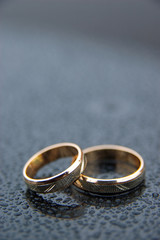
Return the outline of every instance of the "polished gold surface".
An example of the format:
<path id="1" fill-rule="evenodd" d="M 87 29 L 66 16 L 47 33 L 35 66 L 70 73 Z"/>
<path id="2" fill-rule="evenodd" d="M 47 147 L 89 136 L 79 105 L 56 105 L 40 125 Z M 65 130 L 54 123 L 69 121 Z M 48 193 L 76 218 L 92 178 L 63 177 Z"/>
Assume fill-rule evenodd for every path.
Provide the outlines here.
<path id="1" fill-rule="evenodd" d="M 141 183 L 144 179 L 145 173 L 145 169 L 144 162 L 142 158 L 138 153 L 131 149 L 125 147 L 114 145 L 102 145 L 98 146 L 92 147 L 83 150 L 84 155 L 87 161 L 88 167 L 86 167 L 86 171 L 92 173 L 93 170 L 89 171 L 89 163 L 92 162 L 92 163 L 96 162 L 96 166 L 98 169 L 98 163 L 101 163 L 100 159 L 105 159 L 107 165 L 110 162 L 114 162 L 115 166 L 118 170 L 122 170 L 120 166 L 124 165 L 125 162 L 129 173 L 129 175 L 119 178 L 105 179 L 90 177 L 86 175 L 82 174 L 80 175 L 79 179 L 74 182 L 75 186 L 81 189 L 89 192 L 106 194 L 113 193 L 118 193 L 129 190 L 135 187 Z"/>
<path id="2" fill-rule="evenodd" d="M 75 180 L 79 178 L 80 173 L 84 170 L 84 162 L 83 153 L 78 145 L 71 143 L 60 143 L 45 148 L 40 151 L 31 157 L 25 165 L 23 171 L 23 173 L 24 179 L 28 187 L 32 190 L 36 192 L 43 193 L 49 193 L 57 191 L 65 188 L 72 184 Z M 71 166 L 62 172 L 54 176 L 48 178 L 42 179 L 35 179 L 34 176 L 36 175 L 37 171 L 45 165 L 50 163 L 51 162 L 64 157 L 73 157 L 74 159 L 72 162 Z"/>

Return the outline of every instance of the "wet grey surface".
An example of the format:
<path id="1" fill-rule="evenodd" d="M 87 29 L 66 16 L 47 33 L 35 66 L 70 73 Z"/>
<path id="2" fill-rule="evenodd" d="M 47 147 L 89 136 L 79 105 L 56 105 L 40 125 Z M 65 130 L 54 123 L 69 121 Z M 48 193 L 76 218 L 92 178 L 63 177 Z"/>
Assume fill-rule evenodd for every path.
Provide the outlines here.
<path id="1" fill-rule="evenodd" d="M 74 3 L 70 1 L 64 2 L 53 2 L 47 5 L 41 0 L 41 7 L 37 8 L 36 1 L 33 1 L 33 8 L 30 1 L 2 1 L 0 11 L 1 16 L 0 33 L 0 50 L 1 54 L 0 75 L 0 217 L 0 240 L 37 239 L 150 239 L 158 240 L 160 236 L 160 189 L 160 163 L 160 33 L 158 28 L 160 21 L 160 6 L 158 1 L 122 1 L 118 6 L 110 0 L 99 4 L 95 1 L 91 5 L 90 1 Z M 134 191 L 121 195 L 107 197 L 89 196 L 76 190 L 73 186 L 63 192 L 47 195 L 39 195 L 27 190 L 22 177 L 22 169 L 28 158 L 45 146 L 64 141 L 75 142 L 83 148 L 98 144 L 117 144 L 127 146 L 139 152 L 144 158 L 147 170 L 145 183 Z M 45 174 L 51 174 L 51 168 L 46 169 Z M 56 168 L 62 167 L 57 162 Z"/>

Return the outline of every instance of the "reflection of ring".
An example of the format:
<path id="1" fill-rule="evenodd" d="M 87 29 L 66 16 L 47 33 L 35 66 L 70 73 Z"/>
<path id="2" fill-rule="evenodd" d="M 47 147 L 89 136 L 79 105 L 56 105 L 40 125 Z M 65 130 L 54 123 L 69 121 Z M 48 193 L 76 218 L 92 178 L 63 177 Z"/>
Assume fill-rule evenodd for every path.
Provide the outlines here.
<path id="1" fill-rule="evenodd" d="M 83 151 L 84 154 L 86 158 L 87 162 L 91 162 L 100 160 L 101 159 L 105 159 L 107 165 L 107 160 L 115 162 L 115 165 L 120 162 L 124 162 L 130 165 L 130 168 L 136 168 L 136 170 L 131 174 L 127 176 L 119 178 L 109 179 L 102 179 L 94 178 L 81 174 L 79 179 L 74 182 L 74 185 L 81 189 L 89 192 L 98 193 L 117 193 L 126 191 L 131 189 L 135 187 L 140 184 L 143 180 L 144 179 L 145 171 L 144 162 L 141 156 L 136 152 L 128 148 L 120 146 L 112 145 L 100 145 L 102 146 L 97 146 L 88 148 Z"/>
<path id="2" fill-rule="evenodd" d="M 84 170 L 84 163 L 83 154 L 80 148 L 80 147 L 75 144 L 71 143 L 59 143 L 61 144 L 56 144 L 43 149 L 31 157 L 25 165 L 23 171 L 24 180 L 30 189 L 36 192 L 43 193 L 49 193 L 54 192 L 58 190 L 63 189 L 67 187 L 72 184 L 75 180 L 79 178 L 80 173 Z M 71 166 L 64 171 L 54 176 L 48 178 L 42 179 L 37 179 L 33 178 L 39 169 L 45 165 L 59 158 L 68 157 L 70 156 L 74 156 L 74 162 L 73 160 Z"/>
<path id="3" fill-rule="evenodd" d="M 26 198 L 30 206 L 37 210 L 43 214 L 58 218 L 69 219 L 77 218 L 84 214 L 85 206 L 86 205 L 82 203 L 82 204 L 77 203 L 73 204 L 65 203 L 57 203 L 56 200 L 55 200 L 51 198 L 47 199 L 42 197 L 42 195 L 40 195 L 32 191 L 28 190 L 26 192 Z M 64 202 L 64 199 L 63 200 Z"/>

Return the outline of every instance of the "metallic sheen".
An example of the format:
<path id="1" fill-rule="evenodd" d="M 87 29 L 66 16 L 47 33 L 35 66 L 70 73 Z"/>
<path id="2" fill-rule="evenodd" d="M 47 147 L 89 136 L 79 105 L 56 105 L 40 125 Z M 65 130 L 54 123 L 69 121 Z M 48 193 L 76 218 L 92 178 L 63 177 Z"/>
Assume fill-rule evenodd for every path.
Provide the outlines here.
<path id="1" fill-rule="evenodd" d="M 75 144 L 71 143 L 60 143 L 45 148 L 40 151 L 31 157 L 25 165 L 23 171 L 23 173 L 24 179 L 28 187 L 32 190 L 39 193 L 51 193 L 65 188 L 72 184 L 76 179 L 78 179 L 81 173 L 84 169 L 84 162 L 83 153 L 79 146 Z M 48 178 L 42 179 L 35 179 L 34 177 L 39 169 L 45 165 L 60 158 L 65 157 L 70 157 L 70 156 L 74 157 L 71 166 L 62 172 L 54 176 Z"/>
<path id="2" fill-rule="evenodd" d="M 120 163 L 119 162 L 119 161 L 127 163 L 130 167 L 128 168 L 134 169 L 132 168 L 136 169 L 130 175 L 123 177 L 119 178 L 107 179 L 100 179 L 87 176 L 83 174 L 81 174 L 79 179 L 74 182 L 74 185 L 79 188 L 86 191 L 94 193 L 108 194 L 119 193 L 130 190 L 138 185 L 144 180 L 145 172 L 145 167 L 144 162 L 142 158 L 138 153 L 133 150 L 126 147 L 119 146 L 115 145 L 101 145 L 99 146 L 91 147 L 84 150 L 83 151 L 85 157 L 87 161 L 88 164 L 88 162 L 97 161 L 101 159 L 105 159 L 107 165 L 107 158 L 109 162 L 110 161 L 115 161 L 115 165 Z M 87 166 L 86 169 L 87 171 Z"/>

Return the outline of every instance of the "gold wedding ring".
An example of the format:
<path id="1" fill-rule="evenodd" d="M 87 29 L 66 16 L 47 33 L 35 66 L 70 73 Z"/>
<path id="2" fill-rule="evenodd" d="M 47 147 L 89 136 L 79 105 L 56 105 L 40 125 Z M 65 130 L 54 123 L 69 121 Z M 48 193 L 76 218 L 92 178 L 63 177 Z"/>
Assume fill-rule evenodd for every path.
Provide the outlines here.
<path id="1" fill-rule="evenodd" d="M 119 193 L 130 190 L 134 188 L 140 184 L 144 180 L 145 172 L 145 167 L 144 162 L 142 158 L 138 153 L 133 150 L 126 147 L 119 146 L 115 145 L 102 145 L 88 148 L 83 151 L 76 144 L 70 143 L 59 143 L 61 144 L 56 144 L 43 149 L 31 157 L 25 165 L 23 171 L 24 180 L 29 188 L 34 191 L 40 193 L 49 193 L 57 191 L 66 188 L 73 183 L 77 187 L 88 192 L 102 194 L 108 194 Z M 70 157 L 71 155 L 73 158 L 71 166 L 62 172 L 54 176 L 42 179 L 38 179 L 34 178 L 38 170 L 45 165 L 60 158 L 66 157 Z M 111 178 L 96 178 L 88 176 L 84 174 L 84 170 L 92 174 L 92 170 L 97 169 L 104 167 L 101 163 L 101 159 L 105 160 L 105 165 L 110 164 L 114 165 L 115 169 L 122 170 L 122 166 L 129 171 L 129 175 L 123 177 Z M 88 164 L 87 168 L 86 165 L 86 160 Z M 88 166 L 91 164 L 92 168 Z"/>
<path id="2" fill-rule="evenodd" d="M 130 189 L 134 188 L 138 185 L 144 180 L 145 170 L 144 162 L 142 158 L 138 153 L 133 150 L 126 147 L 119 146 L 115 145 L 100 145 L 102 146 L 97 146 L 88 148 L 83 151 L 85 157 L 87 161 L 87 163 L 94 163 L 96 160 L 96 163 L 100 162 L 100 159 L 105 159 L 107 165 L 108 161 L 114 163 L 115 167 L 120 163 L 126 163 L 133 172 L 129 175 L 120 178 L 106 179 L 95 178 L 87 176 L 83 174 L 80 175 L 79 179 L 77 179 L 74 183 L 75 186 L 83 190 L 94 193 L 108 194 L 119 193 L 130 190 Z M 100 168 L 101 166 L 96 165 Z M 87 171 L 87 166 L 86 169 Z"/>
<path id="3" fill-rule="evenodd" d="M 84 162 L 83 153 L 79 146 L 75 144 L 71 143 L 59 143 L 61 144 L 56 144 L 45 148 L 40 151 L 31 157 L 25 165 L 23 171 L 23 173 L 24 179 L 28 187 L 32 190 L 39 193 L 49 193 L 57 191 L 66 188 L 70 185 L 77 179 L 78 179 L 81 173 L 84 169 Z M 43 179 L 38 179 L 34 178 L 34 177 L 39 169 L 45 165 L 60 158 L 66 157 L 70 157 L 71 156 L 75 158 L 72 162 L 71 166 L 62 172 L 54 176 Z"/>

